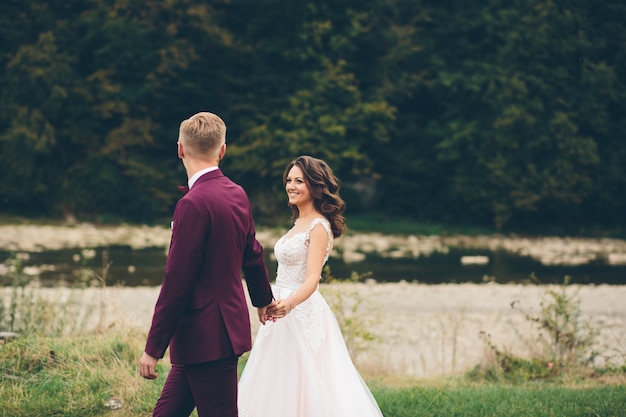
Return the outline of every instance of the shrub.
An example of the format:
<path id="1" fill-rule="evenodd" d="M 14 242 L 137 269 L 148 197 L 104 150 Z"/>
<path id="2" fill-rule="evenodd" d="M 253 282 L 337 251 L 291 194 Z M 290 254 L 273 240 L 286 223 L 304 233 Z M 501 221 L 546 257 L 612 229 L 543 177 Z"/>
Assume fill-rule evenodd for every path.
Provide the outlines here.
<path id="1" fill-rule="evenodd" d="M 479 379 L 521 381 L 559 377 L 567 373 L 574 373 L 593 363 L 599 353 L 592 348 L 599 333 L 592 325 L 591 320 L 583 317 L 577 293 L 568 291 L 569 277 L 565 277 L 564 282 L 558 289 L 548 288 L 542 298 L 539 312 L 523 311 L 518 301 L 511 302 L 511 307 L 516 310 L 521 310 L 537 332 L 539 349 L 532 352 L 529 359 L 514 355 L 505 348 L 498 347 L 487 333 L 483 332 L 480 336 L 486 344 L 491 357 L 486 365 L 479 365 L 467 374 L 472 379 Z"/>

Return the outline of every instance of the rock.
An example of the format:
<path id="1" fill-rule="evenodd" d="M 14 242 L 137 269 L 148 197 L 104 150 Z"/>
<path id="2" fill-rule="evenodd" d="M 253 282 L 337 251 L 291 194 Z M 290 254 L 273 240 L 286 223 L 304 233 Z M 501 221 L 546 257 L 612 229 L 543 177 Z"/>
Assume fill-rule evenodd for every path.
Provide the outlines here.
<path id="1" fill-rule="evenodd" d="M 11 332 L 0 332 L 0 340 L 9 339 L 13 339 L 17 337 L 18 335 L 17 333 Z"/>
<path id="2" fill-rule="evenodd" d="M 489 263 L 489 257 L 487 256 L 462 256 L 460 260 L 461 264 L 466 265 L 484 265 Z"/>
<path id="3" fill-rule="evenodd" d="M 609 253 L 607 257 L 607 260 L 610 265 L 626 265 L 626 253 Z"/>

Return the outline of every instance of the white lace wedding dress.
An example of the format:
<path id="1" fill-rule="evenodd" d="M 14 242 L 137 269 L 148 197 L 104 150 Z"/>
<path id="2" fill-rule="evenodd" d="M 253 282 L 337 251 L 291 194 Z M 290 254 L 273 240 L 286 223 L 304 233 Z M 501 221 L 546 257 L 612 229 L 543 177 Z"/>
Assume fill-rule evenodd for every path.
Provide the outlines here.
<path id="1" fill-rule="evenodd" d="M 239 417 L 358 417 L 383 416 L 374 398 L 352 362 L 336 319 L 322 295 L 316 290 L 311 297 L 297 306 L 286 317 L 260 327 L 246 365 L 239 382 Z M 274 250 L 278 262 L 277 277 L 274 292 L 275 299 L 285 299 L 294 293 L 305 280 L 306 263 L 310 230 L 319 224 L 324 227 L 331 239 L 327 248 L 326 261 L 330 252 L 332 237 L 329 223 L 324 219 L 316 219 L 306 231 L 289 237 L 283 236 L 276 242 Z"/>

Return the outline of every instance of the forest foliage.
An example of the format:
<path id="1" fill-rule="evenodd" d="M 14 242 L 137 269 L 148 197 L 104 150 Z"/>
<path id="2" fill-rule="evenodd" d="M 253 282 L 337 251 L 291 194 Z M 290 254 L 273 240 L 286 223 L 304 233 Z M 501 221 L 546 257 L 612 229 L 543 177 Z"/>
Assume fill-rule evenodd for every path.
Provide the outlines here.
<path id="1" fill-rule="evenodd" d="M 286 214 L 281 178 L 284 167 L 295 156 L 307 154 L 326 159 L 340 178 L 349 213 L 370 212 L 427 222 L 485 225 L 500 229 L 537 231 L 549 227 L 581 233 L 596 228 L 624 230 L 626 223 L 626 5 L 623 1 L 483 0 L 478 2 L 417 0 L 28 0 L 5 0 L 0 7 L 0 207 L 2 213 L 104 221 L 111 219 L 150 223 L 169 216 L 180 195 L 176 187 L 187 179 L 175 152 L 179 122 L 200 110 L 214 111 L 228 124 L 228 153 L 221 166 L 227 176 L 246 187 L 258 217 L 269 219 L 277 212 Z"/>

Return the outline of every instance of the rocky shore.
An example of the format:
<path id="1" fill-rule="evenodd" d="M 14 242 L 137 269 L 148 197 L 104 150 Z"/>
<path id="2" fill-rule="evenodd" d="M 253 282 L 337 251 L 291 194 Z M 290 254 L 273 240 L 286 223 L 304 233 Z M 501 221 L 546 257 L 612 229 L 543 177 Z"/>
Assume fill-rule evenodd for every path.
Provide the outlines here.
<path id="1" fill-rule="evenodd" d="M 501 349 L 523 356 L 536 355 L 541 346 L 537 343 L 538 331 L 526 317 L 525 313 L 537 313 L 548 289 L 561 290 L 552 286 L 484 284 L 447 284 L 431 285 L 407 283 L 364 284 L 344 283 L 322 284 L 321 290 L 343 327 L 353 359 L 361 371 L 369 375 L 388 375 L 424 378 L 457 375 L 472 368 L 490 356 L 483 335 L 490 335 L 490 341 Z M 148 331 L 159 287 L 114 287 L 103 289 L 38 288 L 33 290 L 37 295 L 53 302 L 63 302 L 70 299 L 83 305 L 78 314 L 88 316 L 82 320 L 86 330 L 97 326 L 143 332 Z M 602 353 L 595 362 L 600 366 L 608 362 L 622 364 L 626 355 L 626 286 L 595 286 L 571 286 L 566 290 L 579 300 L 582 313 L 581 320 L 587 321 L 599 332 L 594 349 Z M 259 326 L 255 310 L 251 308 L 251 323 L 255 333 Z M 11 288 L 0 288 L 0 300 L 8 300 Z M 518 309 L 510 307 L 514 301 Z M 367 339 L 358 337 L 367 333 Z"/>
<path id="2" fill-rule="evenodd" d="M 321 290 L 341 322 L 350 323 L 343 328 L 355 362 L 363 372 L 372 375 L 404 375 L 417 378 L 426 378 L 458 374 L 471 368 L 489 356 L 484 336 L 489 335 L 492 344 L 519 355 L 533 355 L 539 348 L 537 330 L 525 315 L 538 312 L 547 291 L 557 287 L 515 284 L 449 284 L 431 285 L 402 282 L 393 284 L 359 283 L 342 283 L 322 284 Z M 510 238 L 496 236 L 468 237 L 411 236 L 406 237 L 369 234 L 343 237 L 337 243 L 333 256 L 357 260 L 360 254 L 375 251 L 386 256 L 414 256 L 461 246 L 500 248 L 527 254 L 547 262 L 573 263 L 601 256 L 621 263 L 626 254 L 626 242 L 614 239 Z M 0 249 L 7 251 L 32 251 L 67 248 L 90 248 L 109 245 L 128 245 L 136 248 L 168 246 L 170 233 L 167 227 L 97 227 L 93 225 L 82 224 L 70 227 L 56 226 L 0 225 Z M 93 327 L 104 319 L 107 327 L 121 326 L 147 332 L 159 287 L 122 288 L 114 287 L 103 289 L 33 288 L 38 295 L 54 301 L 66 300 L 73 291 L 73 299 L 81 302 L 90 318 L 84 322 Z M 595 348 L 603 354 L 596 359 L 598 366 L 608 362 L 623 363 L 626 357 L 626 286 L 591 285 L 573 286 L 567 288 L 579 301 L 583 319 L 598 331 Z M 259 229 L 258 237 L 267 248 L 272 246 L 280 231 Z M 0 300 L 8 300 L 11 288 L 0 288 Z M 255 313 L 250 311 L 254 330 L 258 328 Z M 366 340 L 358 338 L 366 333 Z"/>
<path id="3" fill-rule="evenodd" d="M 496 250 L 500 249 L 514 253 L 531 257 L 546 265 L 578 265 L 601 259 L 609 264 L 626 265 L 626 240 L 607 238 L 515 237 L 498 235 L 480 236 L 435 236 L 415 235 L 405 236 L 374 233 L 355 234 L 350 233 L 335 242 L 332 257 L 342 258 L 346 262 L 357 262 L 363 259 L 366 253 L 374 253 L 378 255 L 393 258 L 400 258 L 426 256 L 434 252 L 447 252 L 451 247 Z M 167 248 L 171 234 L 170 228 L 162 226 L 100 226 L 82 223 L 71 226 L 41 225 L 0 225 L 0 250 L 11 251 L 38 251 L 68 248 L 89 248 L 113 245 L 125 245 L 138 249 L 150 247 L 160 247 Z M 259 228 L 257 232 L 258 238 L 265 247 L 272 247 L 277 238 L 285 231 Z"/>

